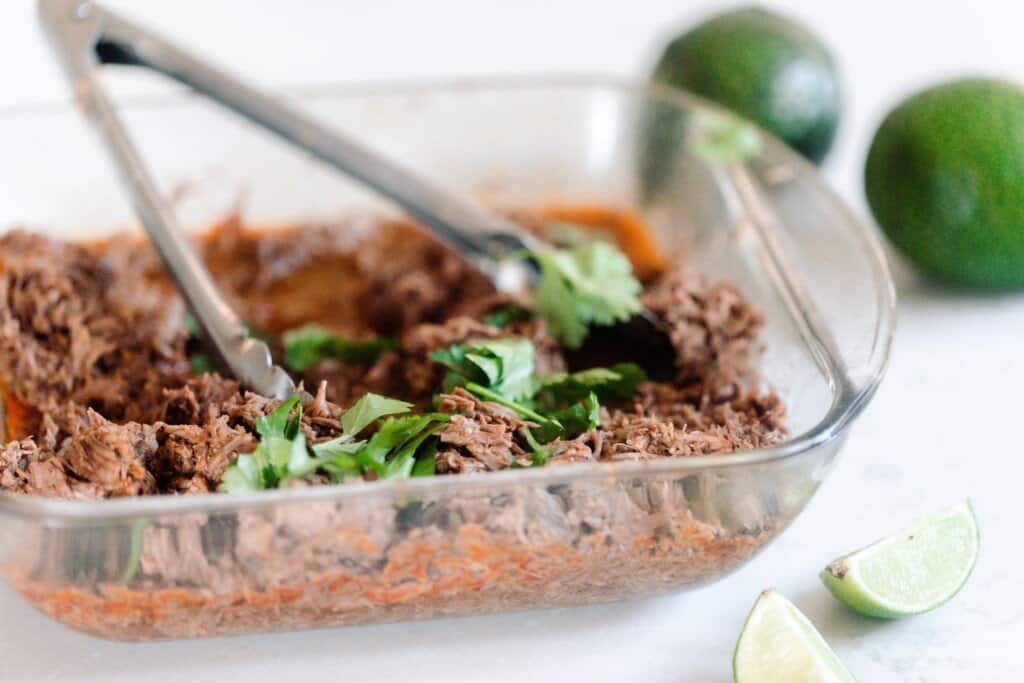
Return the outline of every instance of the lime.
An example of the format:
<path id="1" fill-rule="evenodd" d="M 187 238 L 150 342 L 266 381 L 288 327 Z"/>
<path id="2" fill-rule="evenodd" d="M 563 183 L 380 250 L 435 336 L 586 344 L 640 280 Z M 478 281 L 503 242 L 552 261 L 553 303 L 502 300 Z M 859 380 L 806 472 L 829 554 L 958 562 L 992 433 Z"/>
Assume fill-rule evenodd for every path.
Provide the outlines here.
<path id="1" fill-rule="evenodd" d="M 921 520 L 908 530 L 832 562 L 821 574 L 823 582 L 838 599 L 853 610 L 870 616 L 892 618 L 922 613 L 934 609 L 956 595 L 965 583 L 975 564 L 979 548 L 979 532 L 971 505 L 968 500 L 943 513 Z"/>
<path id="2" fill-rule="evenodd" d="M 747 619 L 735 649 L 733 660 L 734 680 L 738 683 L 853 683 L 853 678 L 808 619 L 789 601 L 774 590 L 766 590 L 760 595 Z"/>
<path id="3" fill-rule="evenodd" d="M 934 87 L 909 98 L 888 115 L 874 136 L 865 167 L 866 196 L 875 218 L 895 246 L 925 273 L 956 284 L 984 288 L 1024 288 L 1024 89 L 1012 83 L 985 79 L 966 79 Z"/>
<path id="4" fill-rule="evenodd" d="M 824 158 L 834 139 L 840 113 L 840 90 L 835 65 L 827 49 L 815 35 L 795 21 L 759 8 L 747 8 L 724 13 L 708 20 L 670 42 L 657 63 L 652 78 L 654 82 L 684 89 L 705 97 L 755 122 L 815 162 Z"/>

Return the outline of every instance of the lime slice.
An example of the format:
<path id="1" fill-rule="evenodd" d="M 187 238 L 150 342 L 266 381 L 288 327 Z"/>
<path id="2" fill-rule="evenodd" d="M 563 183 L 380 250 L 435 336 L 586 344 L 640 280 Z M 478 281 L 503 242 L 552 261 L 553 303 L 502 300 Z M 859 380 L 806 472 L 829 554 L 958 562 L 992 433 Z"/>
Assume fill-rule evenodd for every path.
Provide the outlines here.
<path id="1" fill-rule="evenodd" d="M 735 649 L 733 660 L 734 680 L 739 683 L 853 683 L 853 678 L 814 627 L 794 605 L 774 590 L 766 590 L 759 597 L 747 619 Z"/>
<path id="2" fill-rule="evenodd" d="M 840 601 L 857 612 L 875 617 L 892 618 L 922 613 L 937 607 L 956 595 L 965 583 L 975 564 L 979 548 L 979 532 L 970 502 L 966 501 L 943 513 L 920 520 L 911 528 L 898 535 L 883 540 L 831 563 L 821 574 L 823 582 Z"/>

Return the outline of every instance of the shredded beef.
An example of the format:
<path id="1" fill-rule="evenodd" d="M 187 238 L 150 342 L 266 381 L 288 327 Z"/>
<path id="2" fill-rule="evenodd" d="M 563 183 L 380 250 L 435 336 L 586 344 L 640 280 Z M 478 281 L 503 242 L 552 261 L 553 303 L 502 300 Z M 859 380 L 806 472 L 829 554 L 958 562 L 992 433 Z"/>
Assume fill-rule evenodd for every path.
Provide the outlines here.
<path id="1" fill-rule="evenodd" d="M 238 382 L 215 373 L 195 375 L 190 371 L 183 305 L 151 249 L 131 238 L 78 246 L 15 229 L 0 238 L 0 388 L 5 443 L 0 448 L 0 484 L 5 490 L 73 498 L 89 498 L 215 491 L 226 468 L 238 455 L 256 448 L 256 421 L 280 402 L 242 390 Z M 441 475 L 533 466 L 535 455 L 523 432 L 529 424 L 505 407 L 480 400 L 462 388 L 436 398 L 446 368 L 429 359 L 433 350 L 510 336 L 529 339 L 535 347 L 538 375 L 566 371 L 564 350 L 547 334 L 543 321 L 530 320 L 499 328 L 481 322 L 484 313 L 510 302 L 481 276 L 410 223 L 363 219 L 263 232 L 248 230 L 233 216 L 200 243 L 202 254 L 231 303 L 280 350 L 276 333 L 314 321 L 352 339 L 395 336 L 400 346 L 365 365 L 323 359 L 298 379 L 317 392 L 304 406 L 302 430 L 311 443 L 338 435 L 343 410 L 368 391 L 395 396 L 452 415 L 438 435 L 436 469 Z M 670 383 L 644 383 L 632 399 L 603 407 L 599 427 L 574 439 L 545 444 L 550 465 L 687 456 L 768 446 L 784 438 L 784 407 L 776 395 L 759 389 L 757 372 L 762 316 L 732 287 L 682 267 L 665 273 L 646 288 L 642 302 L 669 328 L 676 351 L 676 378 Z M 294 486 L 324 484 L 327 479 L 314 473 Z"/>
<path id="2" fill-rule="evenodd" d="M 136 423 L 116 424 L 110 422 L 97 413 L 90 410 L 87 415 L 87 424 L 66 440 L 58 455 L 62 459 L 70 473 L 81 479 L 97 484 L 105 496 L 117 497 L 148 494 L 157 492 L 155 478 L 149 470 L 150 461 L 158 446 L 154 426 Z"/>
<path id="3" fill-rule="evenodd" d="M 509 409 L 494 403 L 482 401 L 461 387 L 456 389 L 450 394 L 442 394 L 439 399 L 438 408 L 441 412 L 452 413 L 449 423 L 439 432 L 440 445 L 436 457 L 436 471 L 443 473 L 486 471 L 500 470 L 513 466 L 529 466 L 533 456 L 519 443 L 519 430 L 529 425 Z"/>
<path id="4" fill-rule="evenodd" d="M 82 422 L 85 406 L 115 421 L 145 419 L 164 387 L 181 381 L 188 367 L 184 352 L 185 333 L 180 305 L 151 306 L 146 310 L 125 304 L 125 290 L 138 286 L 129 271 L 112 271 L 84 248 L 16 230 L 0 238 L 0 359 L 0 381 L 17 400 L 34 410 L 47 414 L 64 434 L 70 433 Z M 173 325 L 168 322 L 168 315 L 177 317 Z"/>
<path id="5" fill-rule="evenodd" d="M 691 398 L 700 400 L 707 396 L 715 397 L 733 391 L 736 384 L 748 384 L 756 378 L 756 361 L 762 349 L 757 338 L 764 321 L 759 311 L 748 303 L 731 284 L 712 282 L 709 278 L 688 268 L 677 268 L 668 272 L 644 291 L 642 302 L 667 328 L 676 351 L 677 383 L 691 386 Z"/>

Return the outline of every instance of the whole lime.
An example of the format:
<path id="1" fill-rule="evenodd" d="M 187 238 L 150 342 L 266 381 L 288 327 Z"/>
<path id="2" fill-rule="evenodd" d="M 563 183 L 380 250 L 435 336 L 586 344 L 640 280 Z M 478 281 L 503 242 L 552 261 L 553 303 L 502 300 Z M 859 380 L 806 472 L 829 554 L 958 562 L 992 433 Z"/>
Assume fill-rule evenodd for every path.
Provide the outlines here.
<path id="1" fill-rule="evenodd" d="M 746 8 L 725 13 L 708 20 L 670 42 L 657 63 L 651 80 L 684 89 L 705 97 L 757 123 L 816 163 L 825 157 L 835 137 L 841 105 L 840 88 L 835 64 L 828 50 L 814 34 L 795 21 L 759 8 Z"/>
<path id="2" fill-rule="evenodd" d="M 1024 288 L 1024 89 L 1013 83 L 989 79 L 964 79 L 933 87 L 907 99 L 887 116 L 874 136 L 865 167 L 866 198 L 878 223 L 899 251 L 928 275 L 961 285 L 991 289 Z"/>

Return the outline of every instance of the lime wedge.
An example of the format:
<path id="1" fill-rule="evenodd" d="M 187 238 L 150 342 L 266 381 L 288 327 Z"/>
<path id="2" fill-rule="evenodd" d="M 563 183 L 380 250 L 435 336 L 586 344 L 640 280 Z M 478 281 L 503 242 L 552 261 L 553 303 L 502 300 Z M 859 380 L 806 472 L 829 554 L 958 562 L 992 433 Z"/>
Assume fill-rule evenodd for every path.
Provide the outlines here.
<path id="1" fill-rule="evenodd" d="M 738 683 L 853 683 L 853 678 L 814 627 L 794 605 L 774 590 L 766 590 L 759 597 L 748 617 L 736 646 L 733 659 L 734 680 Z"/>
<path id="2" fill-rule="evenodd" d="M 855 611 L 875 617 L 894 618 L 926 612 L 939 606 L 957 594 L 968 578 L 976 562 L 980 540 L 976 520 L 969 500 L 945 512 L 920 520 L 910 529 L 834 561 L 821 574 L 822 581 L 840 601 Z"/>

